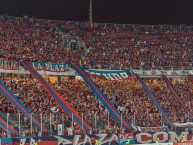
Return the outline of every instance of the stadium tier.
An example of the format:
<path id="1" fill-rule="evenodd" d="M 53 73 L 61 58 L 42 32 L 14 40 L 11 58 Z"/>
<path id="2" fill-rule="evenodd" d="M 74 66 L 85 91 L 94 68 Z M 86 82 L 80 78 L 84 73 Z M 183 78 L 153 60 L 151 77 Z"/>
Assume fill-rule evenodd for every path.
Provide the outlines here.
<path id="1" fill-rule="evenodd" d="M 84 67 L 101 68 L 111 68 L 116 69 L 122 67 L 123 69 L 130 68 L 141 68 L 145 69 L 154 68 L 159 68 L 184 67 L 191 68 L 193 59 L 192 44 L 193 28 L 190 26 L 177 26 L 163 25 L 157 26 L 135 25 L 102 24 L 91 24 L 84 22 L 73 22 L 59 21 L 41 20 L 33 18 L 17 18 L 5 16 L 0 16 L 0 32 L 1 36 L 0 43 L 0 58 L 19 61 L 22 60 L 26 60 L 32 62 L 48 62 L 66 64 L 76 63 L 80 64 Z"/>
<path id="2" fill-rule="evenodd" d="M 129 132 L 127 131 L 135 130 L 137 126 L 144 127 L 153 127 L 168 126 L 170 131 L 177 130 L 173 123 L 184 123 L 192 121 L 192 110 L 191 106 L 192 88 L 191 76 L 168 78 L 161 77 L 151 78 L 153 77 L 142 78 L 133 74 L 133 77 L 117 80 L 111 80 L 97 75 L 91 76 L 88 72 L 86 78 L 91 78 L 93 83 L 103 94 L 106 98 L 106 102 L 113 105 L 118 114 L 114 113 L 103 101 L 101 97 L 96 94 L 97 90 L 93 89 L 91 84 L 87 83 L 88 79 L 82 79 L 78 76 L 71 76 L 65 75 L 57 76 L 58 72 L 52 72 L 56 75 L 45 75 L 45 70 L 40 81 L 36 75 L 42 70 L 36 71 L 34 66 L 33 70 L 38 73 L 27 74 L 27 69 L 24 74 L 5 73 L 1 73 L 0 79 L 2 83 L 1 88 L 1 104 L 0 109 L 2 118 L 6 120 L 11 126 L 21 134 L 30 135 L 36 135 L 40 132 L 45 135 L 53 134 L 57 134 L 57 129 L 59 125 L 63 125 L 64 129 L 62 134 L 68 134 L 71 128 L 73 134 L 92 133 L 118 133 L 124 131 Z M 69 114 L 67 110 L 60 104 L 44 86 L 42 80 L 44 80 L 48 87 L 53 87 L 52 88 L 56 94 L 61 96 L 60 101 L 63 99 L 69 104 L 67 108 L 72 107 L 82 118 L 91 128 L 88 130 L 76 122 L 75 113 Z M 19 100 L 24 107 L 24 111 L 22 111 L 21 105 L 17 106 L 10 101 L 10 96 L 16 96 L 16 100 Z M 124 124 L 123 119 L 133 127 L 129 128 Z M 36 119 L 40 121 L 41 129 L 37 127 Z M 25 107 L 31 110 L 27 115 L 25 111 Z M 171 89 L 166 81 L 166 79 L 173 88 L 175 88 L 175 91 Z M 120 115 L 120 123 L 116 118 L 119 113 Z M 176 99 L 176 91 L 178 94 L 179 99 Z M 17 69 L 13 70 L 8 69 L 8 71 L 18 71 Z M 7 97 L 4 96 L 7 91 L 8 93 Z M 7 69 L 1 69 L 1 71 L 5 70 Z M 9 89 L 11 93 L 9 94 Z"/>
<path id="3" fill-rule="evenodd" d="M 108 24 L 90 24 L 82 22 L 73 22 L 42 20 L 31 18 L 17 18 L 6 16 L 0 16 L 0 55 L 0 119 L 7 123 L 9 131 L 14 130 L 13 136 L 26 135 L 24 136 L 53 135 L 58 134 L 58 128 L 61 127 L 62 131 L 61 135 L 79 134 L 114 133 L 136 131 L 137 127 L 165 127 L 169 130 L 186 130 L 183 128 L 176 127 L 176 124 L 191 122 L 193 118 L 193 92 L 192 63 L 193 59 L 192 42 L 193 31 L 192 27 L 184 26 L 168 26 L 166 25 L 160 26 L 126 25 Z M 1 136 L 7 136 L 5 124 L 0 127 L 3 128 Z M 98 75 L 102 72 L 106 72 L 102 75 Z"/>

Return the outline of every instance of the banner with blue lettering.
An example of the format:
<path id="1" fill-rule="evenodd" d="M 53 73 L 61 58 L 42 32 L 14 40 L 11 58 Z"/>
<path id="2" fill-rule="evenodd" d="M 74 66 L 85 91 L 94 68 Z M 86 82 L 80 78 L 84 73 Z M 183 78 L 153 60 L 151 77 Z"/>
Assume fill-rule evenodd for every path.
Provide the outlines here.
<path id="1" fill-rule="evenodd" d="M 109 80 L 115 80 L 128 79 L 129 77 L 133 77 L 130 71 L 131 70 L 104 70 L 92 69 L 88 69 L 85 71 L 89 74 L 87 75 L 94 76 L 99 76 L 105 78 Z"/>
<path id="2" fill-rule="evenodd" d="M 50 63 L 36 62 L 32 62 L 33 67 L 38 71 L 42 70 L 54 72 L 64 72 L 69 71 L 68 66 L 67 64 L 58 64 Z"/>

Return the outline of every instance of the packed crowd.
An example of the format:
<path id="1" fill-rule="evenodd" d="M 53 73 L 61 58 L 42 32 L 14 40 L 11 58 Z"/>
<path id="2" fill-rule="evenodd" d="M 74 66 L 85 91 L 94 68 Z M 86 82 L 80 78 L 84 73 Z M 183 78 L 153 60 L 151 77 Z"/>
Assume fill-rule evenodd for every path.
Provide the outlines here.
<path id="1" fill-rule="evenodd" d="M 149 87 L 152 92 L 158 101 L 161 107 L 165 113 L 169 118 L 172 121 L 170 122 L 177 123 L 175 122 L 181 123 L 188 122 L 188 114 L 183 112 L 185 112 L 185 111 L 182 107 L 180 103 L 178 102 L 173 93 L 170 89 L 166 84 L 164 80 L 162 79 L 149 79 L 145 81 L 146 83 Z M 187 103 L 188 101 L 187 99 L 186 102 L 183 98 L 184 103 Z M 185 83 L 183 85 L 185 88 L 187 84 Z M 175 80 L 174 78 L 173 80 Z"/>
<path id="2" fill-rule="evenodd" d="M 166 125 L 166 123 L 163 118 L 163 114 L 159 113 L 159 112 L 154 104 L 153 104 L 148 95 L 138 81 L 134 79 L 129 80 L 114 81 L 97 79 L 97 81 L 96 82 L 109 98 L 120 112 L 123 113 L 124 117 L 131 122 L 135 120 L 134 126 L 161 126 Z M 171 122 L 176 123 L 176 122 L 181 123 L 188 122 L 191 117 L 188 115 L 179 103 L 175 98 L 174 94 L 171 91 L 167 86 L 163 79 L 151 79 L 153 78 L 147 79 L 148 78 L 144 79 L 143 79 L 159 103 L 161 107 L 164 112 L 168 117 L 168 118 Z M 186 82 L 181 84 L 184 88 L 189 87 L 186 85 L 191 85 L 191 81 L 190 83 L 187 78 Z M 188 108 L 190 108 L 191 104 L 190 104 L 188 99 L 183 99 L 183 95 L 182 97 L 182 101 L 183 100 L 185 105 L 189 104 Z M 188 95 L 191 99 L 191 93 L 187 92 Z M 179 79 L 182 80 L 184 79 Z M 131 118 L 128 117 L 130 116 Z"/>
<path id="3" fill-rule="evenodd" d="M 41 20 L 25 17 L 21 18 L 17 18 L 5 16 L 0 16 L 0 59 L 20 61 L 25 60 L 32 62 L 47 62 L 69 64 L 76 63 L 81 65 L 86 68 L 108 68 L 112 69 L 139 68 L 147 69 L 152 68 L 156 68 L 160 69 L 174 67 L 192 67 L 193 57 L 192 44 L 193 26 L 169 26 L 165 25 L 159 26 L 128 25 L 106 24 L 89 24 L 85 22 L 73 22 L 59 21 Z M 56 134 L 58 124 L 63 124 L 65 128 L 64 134 L 68 134 L 68 128 L 73 127 L 73 134 L 79 134 L 83 133 L 82 129 L 78 127 L 66 113 L 46 91 L 41 86 L 38 82 L 29 75 L 1 74 L 0 78 L 30 111 L 40 119 L 42 118 L 43 124 L 49 131 L 43 134 Z M 93 81 L 97 84 L 126 120 L 134 126 L 159 126 L 166 125 L 166 123 L 157 109 L 136 79 L 113 81 L 100 79 L 96 77 L 92 77 Z M 62 96 L 87 122 L 92 128 L 91 133 L 98 133 L 119 132 L 123 129 L 109 113 L 101 101 L 97 99 L 92 90 L 86 85 L 84 81 L 73 78 L 53 83 L 48 79 L 47 80 Z M 170 90 L 162 79 L 144 79 L 144 80 L 160 104 L 161 107 L 172 122 L 187 122 L 191 119 L 189 114 L 185 113 L 183 109 L 177 101 Z M 193 114 L 192 104 L 193 84 L 186 78 L 179 79 L 170 79 L 184 103 Z M 18 130 L 19 111 L 0 93 L 0 117 L 6 120 L 7 117 L 5 113 L 9 113 L 9 124 Z M 26 117 L 21 114 L 21 134 L 30 134 L 31 123 Z M 33 135 L 39 131 L 33 126 Z"/>
<path id="4" fill-rule="evenodd" d="M 8 86 L 11 90 L 29 110 L 41 120 L 41 116 L 43 121 L 43 125 L 53 134 L 57 133 L 57 124 L 64 124 L 66 129 L 64 134 L 68 134 L 68 129 L 66 128 L 71 128 L 73 126 L 73 134 L 79 134 L 83 133 L 81 128 L 79 128 L 76 124 L 72 124 L 72 119 L 65 112 L 47 92 L 39 85 L 37 81 L 33 79 L 26 75 L 19 76 L 10 74 L 5 76 L 1 76 L 0 80 L 4 82 L 6 86 Z M 104 133 L 110 131 L 116 132 L 120 129 L 120 125 L 109 115 L 107 110 L 103 111 L 104 107 L 103 104 L 96 99 L 93 94 L 91 90 L 87 87 L 85 83 L 81 81 L 80 82 L 76 81 L 68 81 L 61 83 L 63 82 L 53 84 L 53 86 L 64 98 L 74 109 L 78 111 L 79 115 L 84 117 L 87 122 L 93 129 L 89 132 L 98 133 L 96 132 Z M 18 116 L 13 115 L 20 113 L 1 93 L 1 103 L 4 104 L 0 107 L 0 111 L 4 113 L 11 113 L 10 117 L 13 116 L 10 120 L 15 120 L 18 122 Z M 30 134 L 31 122 L 24 117 L 23 118 L 21 126 L 25 134 Z M 37 129 L 33 126 L 33 133 L 37 133 Z M 43 132 L 46 134 L 50 134 L 50 132 Z M 77 92 L 75 93 L 69 93 L 71 92 Z M 108 120 L 112 120 L 109 122 L 108 124 Z M 88 107 L 90 108 L 88 111 Z M 17 122 L 17 128 L 18 124 Z"/>
<path id="5" fill-rule="evenodd" d="M 193 99 L 193 95 L 192 97 L 193 91 L 193 84 L 187 79 L 189 78 L 184 78 L 186 79 L 173 79 L 172 82 L 177 91 L 179 96 L 184 103 L 186 107 L 190 110 L 191 113 L 193 113 L 193 107 L 192 109 L 193 101 L 192 103 Z M 191 122 L 192 122 L 192 120 L 188 120 Z M 184 85 L 185 84 L 187 85 Z"/>
<path id="6" fill-rule="evenodd" d="M 151 127 L 167 125 L 163 118 L 142 87 L 136 79 L 113 81 L 101 79 L 93 76 L 93 80 L 105 94 L 114 105 L 114 106 L 131 125 L 136 126 Z M 79 134 L 83 133 L 81 128 L 76 125 L 72 120 L 56 102 L 41 86 L 38 82 L 29 75 L 2 74 L 0 78 L 20 100 L 29 110 L 41 120 L 43 120 L 43 124 L 49 131 L 43 134 L 57 134 L 57 125 L 63 124 L 65 129 L 63 134 L 68 135 L 68 128 L 73 128 L 73 134 Z M 78 113 L 92 128 L 89 133 L 100 133 L 119 132 L 123 129 L 120 124 L 116 122 L 102 103 L 94 94 L 92 90 L 87 86 L 83 80 L 74 78 L 61 80 L 52 84 L 48 77 L 47 80 L 55 89 Z M 162 79 L 144 79 L 144 80 L 160 104 L 162 108 L 171 121 L 181 123 L 186 122 L 190 119 L 189 115 L 185 112 L 176 100 L 171 92 Z M 184 104 L 192 111 L 191 104 L 192 95 L 191 83 L 186 79 L 173 79 L 171 80 L 176 86 L 177 90 L 185 99 L 182 98 Z M 1 114 L 9 113 L 9 120 L 11 125 L 18 129 L 18 115 L 19 111 L 1 94 L 0 97 L 0 110 Z M 21 134 L 30 134 L 31 122 L 21 114 Z M 37 134 L 38 130 L 33 125 L 33 134 Z M 7 117 L 2 115 L 0 116 L 5 118 Z"/>
<path id="7" fill-rule="evenodd" d="M 0 58 L 19 61 L 22 60 L 26 60 L 30 61 L 64 63 L 68 64 L 73 63 L 79 63 L 85 67 L 102 68 L 111 68 L 115 69 L 126 68 L 156 68 L 179 67 L 183 66 L 190 67 L 192 66 L 193 56 L 192 46 L 193 26 L 170 26 L 166 25 L 156 26 L 132 25 L 101 24 L 93 24 L 91 25 L 85 22 L 71 22 L 61 21 L 39 20 L 38 19 L 25 17 L 21 18 L 17 18 L 5 16 L 0 16 L 0 47 L 2 48 L 0 51 Z"/>

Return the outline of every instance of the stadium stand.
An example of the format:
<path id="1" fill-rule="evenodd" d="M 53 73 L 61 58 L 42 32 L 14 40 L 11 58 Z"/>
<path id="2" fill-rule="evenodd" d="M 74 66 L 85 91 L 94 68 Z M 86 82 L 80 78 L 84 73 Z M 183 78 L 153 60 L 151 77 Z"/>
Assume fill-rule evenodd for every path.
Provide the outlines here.
<path id="1" fill-rule="evenodd" d="M 188 69 L 192 67 L 193 56 L 192 41 L 193 31 L 192 27 L 184 26 L 154 26 L 132 25 L 100 24 L 96 24 L 90 25 L 85 22 L 70 22 L 60 21 L 40 20 L 33 18 L 17 18 L 6 16 L 0 16 L 0 55 L 0 59 L 20 61 L 25 60 L 31 62 L 46 62 L 70 64 L 75 63 L 82 65 L 85 68 L 97 68 L 120 69 L 137 68 L 150 69 L 152 68 L 163 69 L 184 67 Z M 106 95 L 113 104 L 116 109 L 134 126 L 147 126 L 151 127 L 158 126 L 164 126 L 166 123 L 141 86 L 138 81 L 134 78 L 127 80 L 119 80 L 117 81 L 107 80 L 97 77 L 92 77 L 93 80 Z M 66 128 L 74 126 L 73 134 L 83 134 L 82 129 L 77 127 L 72 121 L 55 102 L 51 97 L 38 83 L 31 75 L 7 74 L 1 74 L 0 79 L 21 101 L 34 114 L 43 120 L 43 125 L 48 128 L 50 132 L 44 132 L 44 134 L 57 134 L 56 125 L 64 123 Z M 44 77 L 50 85 L 52 85 L 56 90 L 80 115 L 83 115 L 88 124 L 92 126 L 90 133 L 116 133 L 122 131 L 121 125 L 117 123 L 104 106 L 97 98 L 91 89 L 86 85 L 84 81 L 73 78 L 63 79 L 59 81 Z M 157 99 L 165 112 L 172 122 L 187 122 L 191 120 L 188 114 L 185 114 L 183 109 L 174 97 L 162 78 L 158 79 L 148 78 L 143 79 Z M 172 78 L 171 81 L 187 108 L 193 113 L 192 104 L 192 92 L 193 94 L 192 83 L 186 78 Z M 9 113 L 13 126 L 18 127 L 17 124 L 19 111 L 0 93 L 0 108 L 1 116 L 5 115 L 5 113 Z M 30 122 L 23 116 L 21 116 L 21 122 L 22 134 L 31 135 L 30 130 Z M 33 126 L 33 134 L 37 135 L 37 129 Z M 80 41 L 80 43 L 73 42 L 73 40 Z M 67 134 L 67 129 L 63 134 Z M 2 135 L 6 135 L 3 131 Z"/>
<path id="2" fill-rule="evenodd" d="M 142 69 L 157 68 L 185 67 L 190 68 L 192 65 L 192 41 L 193 31 L 191 26 L 170 26 L 166 25 L 156 26 L 134 25 L 99 24 L 93 24 L 92 26 L 85 22 L 70 22 L 60 21 L 40 20 L 33 18 L 17 18 L 5 16 L 0 16 L 0 31 L 1 35 L 0 46 L 2 48 L 0 52 L 0 58 L 19 61 L 22 60 L 45 62 L 65 63 L 67 64 L 74 63 L 78 63 L 85 67 L 100 68 L 107 68 L 116 69 L 121 67 L 123 69 L 132 67 L 133 68 L 144 68 Z M 78 46 L 77 43 L 73 42 L 75 37 L 85 45 Z M 71 41 L 70 46 L 65 43 Z"/>
<path id="3" fill-rule="evenodd" d="M 146 93 L 136 79 L 114 81 L 101 79 L 101 78 L 94 77 L 93 79 L 95 83 L 99 86 L 109 99 L 114 105 L 117 110 L 122 113 L 127 120 L 136 126 L 147 126 L 151 127 L 156 126 L 151 122 L 152 120 L 160 126 L 166 125 L 160 114 L 149 98 Z M 103 133 L 115 131 L 115 132 L 120 131 L 120 125 L 110 116 L 108 125 L 108 112 L 100 101 L 98 101 L 93 93 L 86 84 L 81 80 L 70 79 L 66 80 L 63 80 L 59 82 L 52 83 L 48 80 L 47 80 L 65 99 L 69 104 L 77 110 L 79 114 L 84 114 L 84 118 L 93 128 L 92 132 L 98 132 Z M 67 127 L 71 127 L 71 121 L 63 111 L 47 93 L 41 87 L 36 81 L 28 75 L 20 75 L 8 74 L 5 76 L 1 76 L 1 78 L 4 82 L 25 105 L 28 108 L 38 117 L 43 112 L 43 124 L 48 128 L 50 128 L 50 113 L 53 118 L 51 120 L 54 129 L 54 125 L 61 124 L 63 120 Z M 184 113 L 183 109 L 176 101 L 162 79 L 145 79 L 145 81 L 151 89 L 154 94 L 159 101 L 162 107 L 173 122 L 178 122 L 182 123 L 188 121 L 188 115 Z M 1 101 L 3 105 L 1 107 L 1 112 L 15 113 L 19 113 L 1 94 Z M 81 129 L 74 124 L 74 134 L 81 134 Z M 182 86 L 185 87 L 190 83 L 184 79 L 180 80 Z M 182 99 L 186 105 L 190 103 L 188 99 Z M 28 121 L 26 125 L 29 125 L 22 128 L 30 128 L 30 122 Z M 95 123 L 95 114 L 97 118 L 97 125 Z M 34 130 L 35 133 L 35 127 Z"/>

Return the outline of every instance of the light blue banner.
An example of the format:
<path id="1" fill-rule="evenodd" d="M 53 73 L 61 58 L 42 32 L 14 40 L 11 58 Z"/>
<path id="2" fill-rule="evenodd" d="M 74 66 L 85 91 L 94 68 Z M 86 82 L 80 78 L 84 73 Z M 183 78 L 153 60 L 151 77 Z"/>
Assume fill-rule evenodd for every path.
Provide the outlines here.
<path id="1" fill-rule="evenodd" d="M 130 71 L 131 70 L 105 70 L 91 69 L 87 69 L 86 72 L 91 76 L 100 76 L 105 78 L 109 80 L 114 80 L 129 79 L 127 78 L 132 77 L 132 75 Z"/>
<path id="2" fill-rule="evenodd" d="M 42 70 L 54 72 L 64 72 L 69 71 L 68 66 L 67 64 L 58 64 L 50 63 L 36 62 L 32 62 L 33 67 L 38 71 Z"/>

